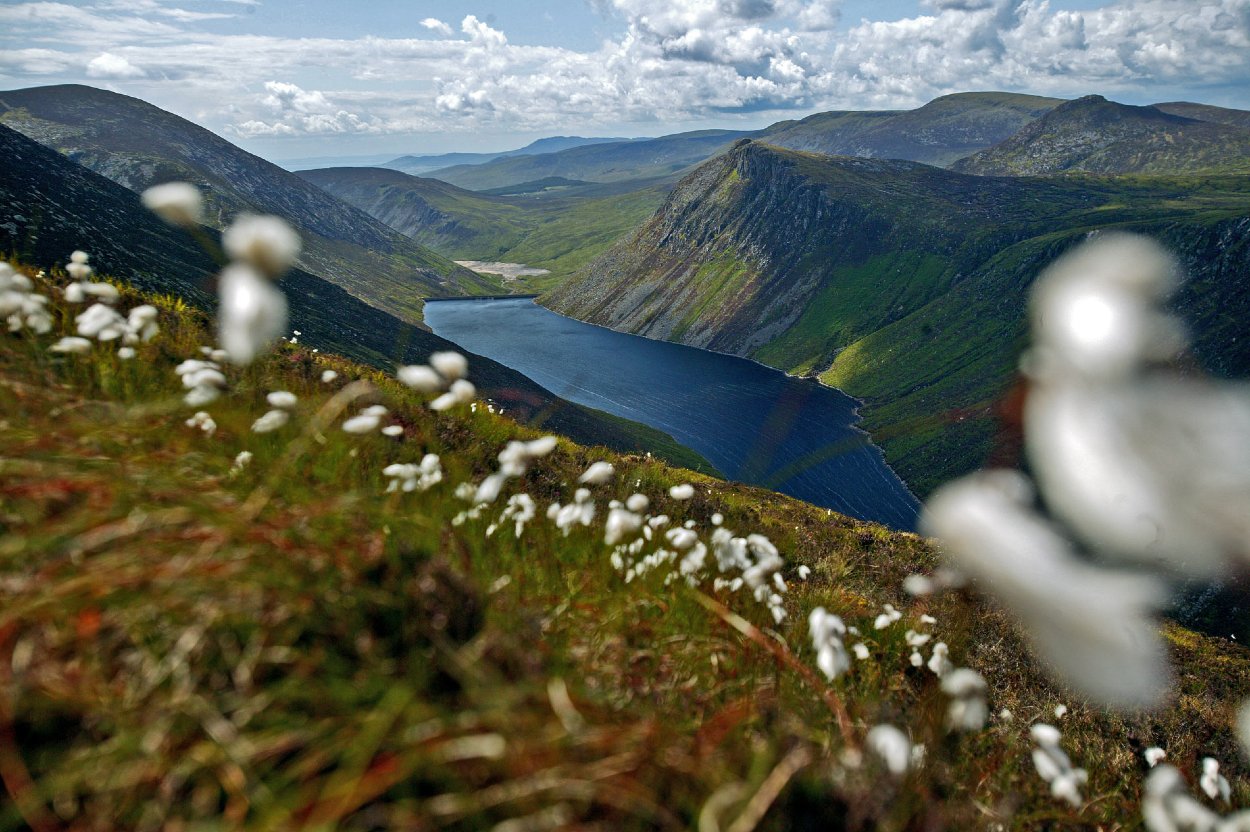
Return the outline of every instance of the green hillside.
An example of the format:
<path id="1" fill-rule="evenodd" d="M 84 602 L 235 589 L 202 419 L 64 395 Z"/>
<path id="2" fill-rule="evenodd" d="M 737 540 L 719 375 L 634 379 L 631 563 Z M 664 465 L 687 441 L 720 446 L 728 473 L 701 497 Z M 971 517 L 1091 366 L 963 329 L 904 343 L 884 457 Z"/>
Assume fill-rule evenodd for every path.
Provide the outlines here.
<path id="1" fill-rule="evenodd" d="M 956 162 L 951 169 L 983 175 L 1039 175 L 1075 172 L 1117 174 L 1250 173 L 1250 127 L 1186 117 L 1157 107 L 1126 106 L 1095 95 L 1064 103 L 998 145 Z M 1181 109 L 1199 117 L 1219 108 L 1195 109 L 1196 105 Z"/>
<path id="2" fill-rule="evenodd" d="M 499 196 L 466 190 L 435 179 L 415 177 L 381 168 L 334 168 L 299 172 L 302 178 L 442 255 L 457 260 L 516 262 L 550 271 L 551 275 L 517 279 L 508 288 L 527 291 L 554 286 L 602 253 L 606 248 L 639 226 L 663 201 L 673 184 L 671 180 L 632 182 L 615 186 L 557 180 L 558 185 L 539 188 L 539 183 L 525 183 L 527 193 Z"/>
<path id="3" fill-rule="evenodd" d="M 227 395 L 210 405 L 213 429 L 191 426 L 174 366 L 212 341 L 203 316 L 175 301 L 123 291 L 119 308 L 155 301 L 161 333 L 128 362 L 102 343 L 85 355 L 56 355 L 47 345 L 72 329 L 73 310 L 52 299 L 53 332 L 0 334 L 0 766 L 8 798 L 0 801 L 0 829 L 427 829 L 816 829 L 1133 828 L 1141 812 L 1144 746 L 1163 745 L 1170 761 L 1192 772 L 1204 754 L 1218 757 L 1240 806 L 1250 795 L 1230 722 L 1250 680 L 1250 653 L 1236 643 L 1164 626 L 1178 674 L 1166 709 L 1129 718 L 1113 716 L 1050 684 L 1005 616 L 962 591 L 916 601 L 898 590 L 903 577 L 937 562 L 927 543 L 771 494 L 565 441 L 509 484 L 497 503 L 476 514 L 455 492 L 493 471 L 505 442 L 539 436 L 480 405 L 439 413 L 385 374 L 289 343 L 248 369 L 230 369 Z M 641 574 L 618 570 L 604 541 L 603 506 L 637 492 L 650 496 L 650 510 L 706 539 L 717 522 L 739 534 L 765 534 L 783 557 L 780 621 L 750 594 L 719 583 L 712 559 L 686 583 L 666 561 Z M 947 733 L 948 699 L 934 673 L 911 663 L 908 629 L 942 639 L 957 664 L 978 670 L 988 680 L 988 725 L 966 733 Z M 1079 807 L 1055 799 L 1029 759 L 1034 721 L 1058 722 L 1064 748 L 1090 776 Z M 818 671 L 806 619 L 816 605 L 842 616 L 865 652 L 833 683 Z M 544 516 L 549 503 L 574 501 L 577 477 L 591 462 L 612 463 L 615 476 L 587 492 L 600 512 L 566 534 Z M 442 478 L 423 492 L 388 491 L 385 467 L 436 453 Z M 905 731 L 904 773 L 892 775 L 866 741 L 868 729 L 883 722 Z M 344 417 L 379 403 L 403 436 L 352 435 L 339 428 Z M 265 435 L 250 429 L 276 389 L 299 397 L 289 424 Z M 502 514 L 505 499 L 530 495 L 538 510 L 520 534 Z M 679 482 L 696 485 L 688 502 L 668 496 Z M 886 603 L 898 607 L 899 621 L 876 625 Z"/>
<path id="4" fill-rule="evenodd" d="M 300 232 L 305 245 L 298 266 L 340 286 L 371 305 L 409 321 L 420 322 L 421 296 L 459 292 L 488 294 L 500 291 L 497 282 L 462 268 L 288 172 L 238 148 L 201 127 L 137 99 L 85 86 L 65 85 L 0 92 L 0 123 L 48 146 L 100 174 L 136 192 L 166 181 L 190 181 L 205 191 L 210 226 L 220 231 L 237 212 L 252 212 L 279 215 Z"/>
<path id="5" fill-rule="evenodd" d="M 774 367 L 819 378 L 865 400 L 864 423 L 891 463 L 918 494 L 979 465 L 994 445 L 995 403 L 1011 384 L 1021 340 L 1027 288 L 1045 263 L 1092 230 L 1116 228 L 1146 232 L 1178 252 L 1191 277 L 1178 301 L 1195 331 L 1202 362 L 1226 375 L 1250 373 L 1250 353 L 1237 330 L 1250 315 L 1243 277 L 1250 269 L 1250 177 L 1080 177 L 1019 179 L 969 176 L 908 162 L 818 156 L 744 142 L 687 177 L 644 227 L 543 300 L 558 311 L 614 328 L 755 358 Z"/>

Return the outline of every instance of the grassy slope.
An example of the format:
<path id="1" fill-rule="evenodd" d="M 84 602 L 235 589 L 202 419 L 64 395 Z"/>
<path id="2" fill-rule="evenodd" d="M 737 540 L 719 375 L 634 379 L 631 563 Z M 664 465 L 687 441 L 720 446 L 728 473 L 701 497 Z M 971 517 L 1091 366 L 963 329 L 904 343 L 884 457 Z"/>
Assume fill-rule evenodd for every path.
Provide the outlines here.
<path id="1" fill-rule="evenodd" d="M 993 441 L 992 405 L 1010 384 L 1021 341 L 1027 289 L 1035 275 L 1065 247 L 1097 228 L 1122 228 L 1152 234 L 1179 253 L 1192 276 L 1179 302 L 1200 337 L 1200 357 L 1207 366 L 1229 375 L 1250 371 L 1243 324 L 1250 302 L 1236 277 L 1250 256 L 1237 223 L 1250 215 L 1250 176 L 1073 176 L 1050 178 L 973 177 L 909 163 L 827 157 L 749 143 L 706 164 L 679 185 L 670 199 L 641 230 L 546 298 L 558 311 L 631 331 L 746 355 L 789 372 L 815 375 L 867 401 L 865 423 L 903 478 L 920 494 L 980 464 Z"/>
<path id="2" fill-rule="evenodd" d="M 173 365 L 208 340 L 201 314 L 161 300 L 163 332 L 134 361 L 120 362 L 104 347 L 83 358 L 46 353 L 47 338 L 0 335 L 0 769 L 10 797 L 0 797 L 0 829 L 18 829 L 21 816 L 85 828 L 238 827 L 261 829 L 488 828 L 521 817 L 526 828 L 688 829 L 714 820 L 762 829 L 967 829 L 998 823 L 1014 829 L 1134 827 L 1145 745 L 1163 744 L 1171 760 L 1192 773 L 1202 753 L 1220 757 L 1240 805 L 1250 798 L 1229 727 L 1235 702 L 1250 683 L 1250 653 L 1236 644 L 1167 628 L 1180 673 L 1173 703 L 1157 714 L 1125 720 L 1091 710 L 1044 682 L 1002 615 L 956 594 L 910 603 L 896 591 L 902 576 L 933 565 L 934 553 L 918 538 L 836 516 L 783 497 L 564 442 L 516 484 L 540 503 L 568 500 L 574 477 L 592 460 L 610 457 L 619 470 L 614 483 L 594 489 L 597 502 L 642 490 L 678 521 L 723 513 L 728 528 L 768 534 L 787 558 L 789 621 L 777 627 L 746 594 L 665 585 L 657 574 L 625 584 L 609 563 L 599 526 L 563 537 L 540 516 L 519 540 L 507 529 L 485 536 L 489 516 L 457 526 L 453 484 L 487 474 L 499 446 L 526 431 L 484 409 L 432 415 L 417 396 L 368 369 L 289 345 L 245 371 L 231 371 L 231 393 L 209 408 L 220 427 L 212 438 L 186 427 Z M 1017 717 L 967 737 L 945 737 L 939 728 L 944 702 L 930 673 L 909 667 L 903 633 L 922 611 L 933 614 L 955 660 L 982 670 L 991 685 L 991 709 L 1010 708 Z M 1052 800 L 1028 761 L 1027 726 L 1061 701 L 1073 707 L 1062 723 L 1065 747 L 1090 773 L 1089 802 L 1078 812 Z M 804 619 L 820 603 L 862 629 L 874 655 L 830 687 L 815 678 Z M 884 720 L 909 729 L 928 749 L 924 768 L 895 783 L 870 758 L 861 769 L 844 762 L 868 726 Z M 448 480 L 425 494 L 384 494 L 383 465 L 439 452 Z M 351 408 L 383 401 L 406 431 L 403 441 L 347 436 L 334 425 L 352 395 Z M 301 402 L 291 425 L 268 436 L 248 432 L 271 389 L 291 389 Z M 901 605 L 905 620 L 875 632 L 870 621 L 886 600 Z M 697 497 L 681 505 L 660 495 L 681 480 L 698 484 Z M 242 474 L 230 475 L 231 458 L 245 448 L 256 458 Z M 316 380 L 326 367 L 343 374 L 333 386 Z M 837 727 L 835 700 L 848 710 L 845 731 Z M 808 583 L 795 578 L 798 563 L 814 569 Z M 70 313 L 54 304 L 60 328 Z"/>
<path id="3" fill-rule="evenodd" d="M 673 184 L 669 181 L 633 183 L 633 187 L 582 187 L 549 193 L 503 197 L 472 192 L 438 180 L 408 176 L 397 171 L 362 168 L 341 168 L 300 172 L 300 176 L 446 257 L 462 260 L 517 262 L 551 271 L 551 275 L 522 278 L 509 286 L 520 291 L 540 291 L 558 284 L 597 257 L 605 249 L 643 222 L 662 202 Z"/>

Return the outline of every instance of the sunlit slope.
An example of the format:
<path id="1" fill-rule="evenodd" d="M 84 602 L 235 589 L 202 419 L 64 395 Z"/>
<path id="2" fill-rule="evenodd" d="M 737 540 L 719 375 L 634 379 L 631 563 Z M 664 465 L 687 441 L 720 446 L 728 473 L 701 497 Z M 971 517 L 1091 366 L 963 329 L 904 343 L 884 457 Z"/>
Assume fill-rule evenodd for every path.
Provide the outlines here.
<path id="1" fill-rule="evenodd" d="M 246 370 L 228 369 L 229 390 L 211 406 L 212 432 L 190 424 L 174 366 L 213 338 L 201 313 L 123 289 L 119 309 L 155 300 L 161 332 L 128 362 L 105 343 L 80 356 L 49 353 L 48 344 L 73 330 L 74 309 L 53 298 L 54 332 L 0 334 L 0 650 L 3 654 L 4 828 L 409 828 L 514 829 L 539 824 L 638 830 L 749 827 L 766 832 L 800 829 L 1132 828 L 1141 813 L 1144 747 L 1159 745 L 1189 774 L 1210 754 L 1231 781 L 1233 807 L 1250 799 L 1231 719 L 1250 681 L 1250 654 L 1237 643 L 1163 626 L 1177 672 L 1165 709 L 1133 717 L 1116 717 L 1051 684 L 1006 616 L 960 591 L 916 601 L 899 590 L 904 577 L 938 563 L 927 542 L 761 491 L 563 441 L 510 482 L 497 502 L 474 514 L 456 491 L 496 470 L 506 442 L 538 437 L 484 406 L 434 414 L 424 397 L 365 367 L 288 343 Z M 647 570 L 617 566 L 605 541 L 607 504 L 647 494 L 657 538 L 672 529 L 710 540 L 718 524 L 738 535 L 764 535 L 779 551 L 776 616 L 710 554 L 689 585 L 675 563 L 659 557 Z M 962 734 L 947 732 L 951 699 L 925 662 L 939 639 L 955 664 L 983 674 L 988 723 Z M 1032 763 L 1031 724 L 1055 721 L 1073 763 L 1090 773 L 1079 807 L 1057 800 Z M 807 619 L 818 605 L 844 619 L 854 662 L 833 682 L 820 670 Z M 613 475 L 585 487 L 596 516 L 563 529 L 545 515 L 548 505 L 577 501 L 578 477 L 594 462 L 612 464 Z M 435 454 L 442 478 L 423 491 L 388 490 L 387 467 Z M 880 723 L 903 731 L 905 772 L 891 773 L 866 733 Z M 343 417 L 378 404 L 402 436 L 347 434 Z M 289 425 L 267 434 L 251 430 L 275 389 L 295 394 Z M 523 493 L 539 509 L 517 529 L 505 502 Z"/>
<path id="2" fill-rule="evenodd" d="M 614 328 L 751 357 L 787 371 L 816 375 L 866 400 L 865 424 L 907 482 L 922 493 L 949 476 L 977 466 L 992 443 L 992 404 L 1009 386 L 1021 343 L 1025 291 L 1046 260 L 1098 228 L 1128 228 L 1151 234 L 1178 251 L 1191 276 L 1179 301 L 1194 325 L 1203 362 L 1229 375 L 1250 372 L 1244 325 L 1250 306 L 1242 277 L 1250 269 L 1245 230 L 1250 222 L 1250 179 L 1244 177 L 1019 179 L 969 176 L 913 163 L 817 156 L 744 141 L 686 178 L 646 225 L 544 300 L 558 311 Z"/>
<path id="3" fill-rule="evenodd" d="M 302 234 L 305 247 L 298 266 L 333 282 L 368 303 L 407 320 L 420 320 L 421 297 L 432 294 L 497 292 L 496 282 L 471 272 L 417 244 L 378 221 L 282 169 L 177 116 L 132 97 L 83 86 L 67 85 L 0 92 L 0 122 L 62 153 L 135 192 L 171 180 L 191 181 L 206 191 L 211 226 L 220 230 L 238 212 L 266 213 L 282 217 Z"/>
<path id="4" fill-rule="evenodd" d="M 435 179 L 421 178 L 382 168 L 332 168 L 299 172 L 301 177 L 442 255 L 459 260 L 517 262 L 551 271 L 550 277 L 521 281 L 516 288 L 554 285 L 601 254 L 606 248 L 639 226 L 661 204 L 675 181 L 644 182 L 612 188 L 585 183 L 569 185 L 535 182 L 524 195 L 497 196 L 465 190 Z"/>
<path id="5" fill-rule="evenodd" d="M 1042 175 L 1068 172 L 1168 174 L 1203 173 L 1250 173 L 1250 127 L 1199 119 L 1220 118 L 1228 123 L 1236 112 L 1192 105 L 1178 108 L 1193 118 L 1162 107 L 1123 105 L 1095 95 L 1064 103 L 1003 142 L 955 163 L 951 169 L 985 175 Z"/>

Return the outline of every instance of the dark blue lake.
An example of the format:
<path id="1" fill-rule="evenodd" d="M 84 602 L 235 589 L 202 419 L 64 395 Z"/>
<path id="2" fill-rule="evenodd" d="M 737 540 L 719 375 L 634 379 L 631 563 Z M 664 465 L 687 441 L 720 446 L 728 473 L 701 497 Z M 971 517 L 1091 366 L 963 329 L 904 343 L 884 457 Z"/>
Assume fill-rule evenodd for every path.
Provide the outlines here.
<path id="1" fill-rule="evenodd" d="M 749 360 L 616 332 L 558 315 L 526 299 L 429 302 L 425 307 L 424 320 L 438 335 L 517 370 L 562 398 L 637 421 L 664 431 L 699 453 L 732 480 L 763 486 L 842 513 L 905 530 L 914 529 L 919 504 L 864 432 L 856 428 L 856 400 L 837 390 L 794 378 Z"/>

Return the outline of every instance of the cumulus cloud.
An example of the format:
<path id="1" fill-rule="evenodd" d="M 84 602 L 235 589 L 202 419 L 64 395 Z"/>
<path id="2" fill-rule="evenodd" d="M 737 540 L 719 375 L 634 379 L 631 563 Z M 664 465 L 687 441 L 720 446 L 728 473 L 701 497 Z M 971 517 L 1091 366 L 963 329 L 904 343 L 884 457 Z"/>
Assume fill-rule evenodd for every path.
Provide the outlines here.
<path id="1" fill-rule="evenodd" d="M 130 62 L 125 57 L 104 51 L 87 63 L 86 71 L 88 78 L 105 79 L 130 79 L 139 78 L 145 75 L 144 71 Z"/>
<path id="2" fill-rule="evenodd" d="M 419 24 L 423 27 L 445 37 L 450 37 L 453 33 L 452 28 L 445 22 L 436 18 L 431 17 L 423 19 Z"/>
<path id="3" fill-rule="evenodd" d="M 778 118 L 822 109 L 914 106 L 941 94 L 968 89 L 1008 89 L 1064 96 L 1169 89 L 1167 85 L 1221 85 L 1244 88 L 1250 73 L 1250 0 L 1109 0 L 1097 10 L 1057 10 L 1044 0 L 925 0 L 923 14 L 895 20 L 864 20 L 838 31 L 839 0 L 594 0 L 615 32 L 590 51 L 513 42 L 494 24 L 469 14 L 454 27 L 434 17 L 418 24 L 438 37 L 285 37 L 278 34 L 223 34 L 197 20 L 143 9 L 177 10 L 174 0 L 98 0 L 92 5 L 29 1 L 0 7 L 0 73 L 7 79 L 60 80 L 107 78 L 128 84 L 127 91 L 194 116 L 212 128 L 242 137 L 404 133 L 440 130 L 552 131 L 696 121 L 709 115 L 775 112 Z M 222 3 L 202 14 L 224 14 Z"/>

